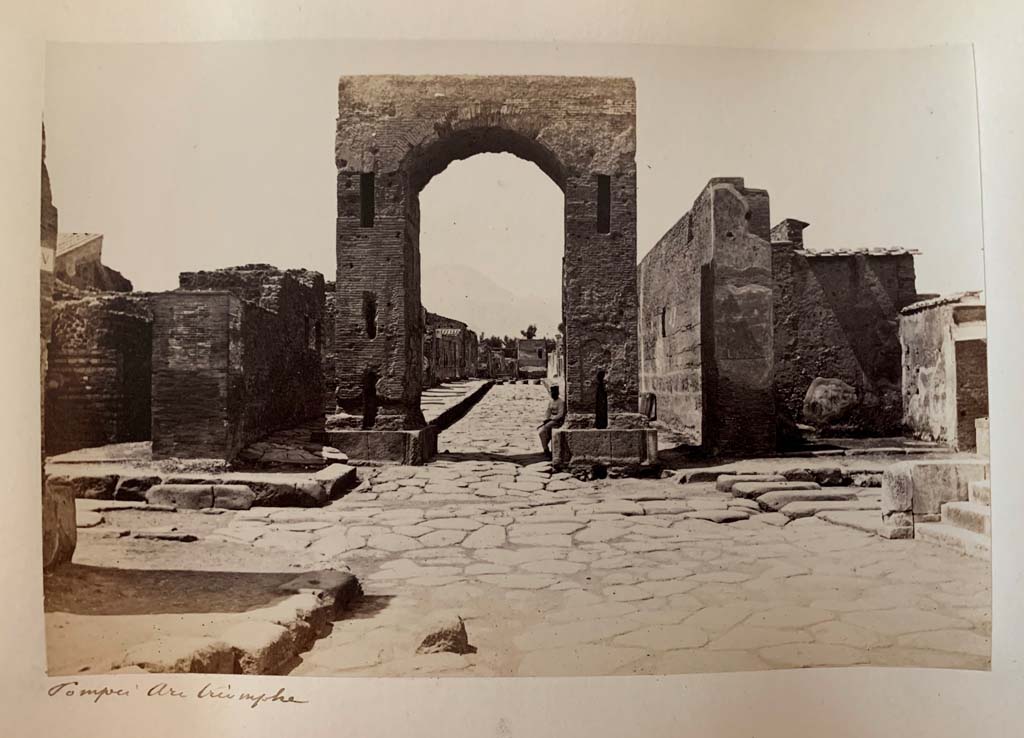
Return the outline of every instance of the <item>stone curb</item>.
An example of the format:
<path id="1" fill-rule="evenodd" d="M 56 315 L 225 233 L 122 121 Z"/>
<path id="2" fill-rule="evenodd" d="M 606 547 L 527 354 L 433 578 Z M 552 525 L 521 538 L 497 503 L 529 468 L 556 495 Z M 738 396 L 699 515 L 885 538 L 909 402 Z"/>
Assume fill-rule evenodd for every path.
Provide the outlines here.
<path id="1" fill-rule="evenodd" d="M 112 665 L 110 672 L 191 673 L 215 673 L 265 675 L 279 674 L 288 670 L 299 655 L 309 649 L 315 641 L 328 633 L 331 625 L 363 591 L 358 579 L 349 572 L 325 570 L 303 574 L 281 585 L 280 592 L 290 595 L 276 605 L 247 613 L 251 618 L 229 626 L 216 636 L 196 637 L 166 637 L 147 642 L 133 648 L 118 662 Z"/>

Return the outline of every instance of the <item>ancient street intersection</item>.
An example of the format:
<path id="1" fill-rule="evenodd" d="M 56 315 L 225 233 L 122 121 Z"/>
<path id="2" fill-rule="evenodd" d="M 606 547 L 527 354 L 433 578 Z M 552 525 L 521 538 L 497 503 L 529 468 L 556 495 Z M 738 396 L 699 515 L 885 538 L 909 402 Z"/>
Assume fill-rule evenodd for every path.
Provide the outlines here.
<path id="1" fill-rule="evenodd" d="M 991 627 L 990 564 L 919 540 L 889 540 L 810 516 L 789 521 L 779 513 L 762 513 L 755 502 L 716 491 L 714 482 L 679 484 L 679 478 L 582 481 L 552 471 L 540 455 L 534 430 L 542 415 L 547 390 L 538 385 L 498 385 L 439 439 L 439 459 L 428 466 L 363 468 L 364 482 L 354 491 L 320 509 L 259 508 L 208 515 L 197 512 L 107 512 L 104 524 L 81 531 L 76 563 L 111 566 L 115 560 L 169 568 L 187 555 L 190 569 L 280 571 L 348 568 L 359 578 L 364 594 L 323 638 L 288 668 L 294 675 L 587 675 L 703 672 L 862 664 L 987 669 Z M 474 653 L 415 654 L 426 623 L 446 615 L 463 617 Z M 104 530 L 152 519 L 166 525 L 168 516 L 199 539 L 189 544 L 110 537 Z M 879 490 L 866 487 L 859 492 L 867 502 Z"/>

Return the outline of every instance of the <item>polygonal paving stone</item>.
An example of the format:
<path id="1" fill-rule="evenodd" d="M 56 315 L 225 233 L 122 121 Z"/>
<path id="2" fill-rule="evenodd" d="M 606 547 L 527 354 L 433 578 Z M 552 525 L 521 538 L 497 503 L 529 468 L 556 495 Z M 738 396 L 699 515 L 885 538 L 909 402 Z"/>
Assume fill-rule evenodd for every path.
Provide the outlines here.
<path id="1" fill-rule="evenodd" d="M 817 643 L 792 643 L 759 649 L 758 655 L 770 663 L 786 667 L 800 668 L 822 666 L 844 666 L 867 663 L 868 659 L 867 653 L 848 646 Z"/>
<path id="2" fill-rule="evenodd" d="M 629 602 L 653 598 L 654 594 L 636 585 L 613 585 L 603 589 L 603 594 L 611 600 L 622 602 Z"/>
<path id="3" fill-rule="evenodd" d="M 715 634 L 728 630 L 741 622 L 749 616 L 752 610 L 749 606 L 741 604 L 731 604 L 733 605 L 711 606 L 705 607 L 687 618 L 685 623 L 699 628 L 707 632 Z"/>
<path id="4" fill-rule="evenodd" d="M 498 525 L 486 525 L 469 534 L 462 542 L 462 546 L 466 548 L 481 549 L 497 548 L 505 544 L 506 538 L 505 528 Z"/>
<path id="5" fill-rule="evenodd" d="M 839 621 L 821 622 L 810 629 L 816 642 L 830 644 L 846 646 L 863 649 L 870 649 L 883 644 L 884 640 L 875 632 Z"/>
<path id="6" fill-rule="evenodd" d="M 460 542 L 467 537 L 467 532 L 463 530 L 436 530 L 436 531 L 426 534 L 417 539 L 423 545 L 433 547 L 451 546 Z"/>
<path id="7" fill-rule="evenodd" d="M 653 625 L 616 637 L 613 641 L 613 645 L 632 646 L 650 649 L 657 651 L 666 651 L 687 648 L 697 648 L 707 643 L 709 637 L 701 630 L 691 625 Z"/>
<path id="8" fill-rule="evenodd" d="M 800 628 L 833 619 L 834 614 L 826 610 L 812 608 L 788 606 L 755 613 L 746 621 L 748 625 L 766 627 L 789 628 Z"/>
<path id="9" fill-rule="evenodd" d="M 527 654 L 520 663 L 517 672 L 521 676 L 554 676 L 609 675 L 645 656 L 644 649 L 614 647 L 597 645 L 582 645 L 568 648 L 556 648 L 534 651 Z"/>
<path id="10" fill-rule="evenodd" d="M 970 628 L 971 624 L 964 620 L 945 616 L 935 613 L 912 608 L 897 608 L 893 609 L 847 613 L 842 616 L 842 620 L 886 635 L 898 635 L 923 631 L 962 628 Z"/>
<path id="11" fill-rule="evenodd" d="M 897 642 L 899 646 L 973 655 L 989 658 L 991 654 L 991 642 L 989 638 L 968 630 L 949 629 L 915 633 L 900 637 Z"/>
<path id="12" fill-rule="evenodd" d="M 556 583 L 557 579 L 551 576 L 539 574 L 485 574 L 476 576 L 478 580 L 487 584 L 510 589 L 541 589 Z"/>
<path id="13" fill-rule="evenodd" d="M 804 631 L 754 627 L 755 626 L 739 625 L 710 643 L 707 647 L 714 650 L 751 650 L 790 643 L 807 642 L 812 640 L 811 636 Z"/>
<path id="14" fill-rule="evenodd" d="M 381 550 L 395 552 L 412 550 L 421 547 L 422 544 L 416 539 L 398 534 L 392 533 L 373 534 L 367 541 L 367 546 Z"/>
<path id="15" fill-rule="evenodd" d="M 483 524 L 476 520 L 462 517 L 454 517 L 450 518 L 439 518 L 427 520 L 424 525 L 438 529 L 473 531 L 479 529 Z"/>
<path id="16" fill-rule="evenodd" d="M 661 674 L 716 673 L 743 671 L 762 670 L 767 668 L 767 664 L 755 654 L 745 651 L 709 651 L 705 649 L 695 649 L 670 652 L 661 655 L 657 660 L 652 673 Z"/>
<path id="17" fill-rule="evenodd" d="M 628 632 L 636 625 L 622 618 L 605 618 L 579 621 L 571 621 L 554 624 L 544 624 L 532 627 L 519 635 L 513 640 L 517 648 L 528 651 L 561 647 L 598 641 Z"/>
<path id="18" fill-rule="evenodd" d="M 541 560 L 543 561 L 528 562 L 521 565 L 521 569 L 534 573 L 559 574 L 572 574 L 577 573 L 585 568 L 584 564 L 574 563 L 569 561 L 555 560 Z"/>
<path id="19" fill-rule="evenodd" d="M 510 542 L 516 545 L 544 547 L 572 547 L 572 537 L 569 535 L 533 535 L 517 536 L 513 534 L 510 537 Z"/>

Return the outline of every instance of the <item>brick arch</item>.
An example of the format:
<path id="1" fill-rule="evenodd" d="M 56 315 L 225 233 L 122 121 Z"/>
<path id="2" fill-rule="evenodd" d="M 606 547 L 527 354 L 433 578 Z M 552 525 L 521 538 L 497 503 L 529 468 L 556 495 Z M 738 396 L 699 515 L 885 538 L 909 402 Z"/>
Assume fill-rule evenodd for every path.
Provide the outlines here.
<path id="1" fill-rule="evenodd" d="M 368 367 L 379 371 L 375 430 L 415 429 L 425 425 L 419 406 L 422 376 L 422 323 L 420 318 L 419 191 L 452 162 L 481 153 L 511 153 L 540 167 L 565 194 L 562 318 L 565 326 L 567 424 L 571 427 L 593 426 L 593 406 L 586 394 L 593 368 L 580 359 L 583 345 L 597 341 L 619 359 L 608 398 L 609 422 L 629 428 L 642 423 L 638 411 L 636 248 L 635 93 L 632 80 L 570 77 L 483 77 L 369 76 L 342 78 L 339 83 L 339 113 L 335 155 L 338 168 L 337 259 L 335 338 L 338 347 L 337 376 L 339 410 L 352 418 L 352 427 L 362 426 L 359 378 Z M 376 301 L 378 319 L 376 336 L 367 335 L 360 310 L 367 293 Z"/>

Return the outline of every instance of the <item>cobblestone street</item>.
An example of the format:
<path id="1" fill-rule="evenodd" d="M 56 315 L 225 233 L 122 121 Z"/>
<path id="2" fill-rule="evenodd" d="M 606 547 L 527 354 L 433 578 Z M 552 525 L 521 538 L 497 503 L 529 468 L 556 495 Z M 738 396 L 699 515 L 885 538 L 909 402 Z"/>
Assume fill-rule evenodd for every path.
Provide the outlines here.
<path id="1" fill-rule="evenodd" d="M 677 673 L 864 664 L 987 669 L 991 627 L 990 565 L 919 540 L 894 541 L 811 517 L 795 519 L 759 511 L 757 503 L 717 491 L 713 482 L 679 484 L 679 478 L 582 481 L 550 470 L 540 453 L 534 430 L 542 416 L 547 390 L 538 385 L 497 385 L 439 441 L 439 460 L 425 467 L 379 467 L 353 492 L 321 509 L 256 508 L 213 516 L 200 513 L 108 513 L 108 525 L 131 525 L 130 515 L 173 516 L 180 530 L 194 530 L 199 540 L 192 544 L 143 542 L 103 537 L 104 525 L 84 532 L 75 561 L 86 565 L 145 559 L 147 567 L 168 566 L 187 553 L 190 568 L 283 570 L 350 567 L 366 594 L 290 671 L 298 675 L 576 675 Z M 444 613 L 461 615 L 476 653 L 415 654 L 426 626 Z M 860 489 L 866 501 L 877 489 Z"/>

